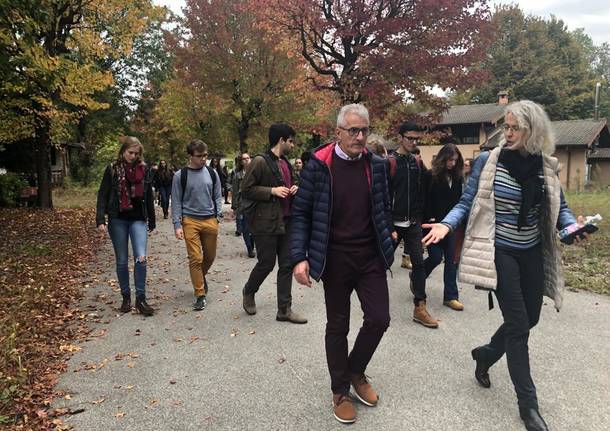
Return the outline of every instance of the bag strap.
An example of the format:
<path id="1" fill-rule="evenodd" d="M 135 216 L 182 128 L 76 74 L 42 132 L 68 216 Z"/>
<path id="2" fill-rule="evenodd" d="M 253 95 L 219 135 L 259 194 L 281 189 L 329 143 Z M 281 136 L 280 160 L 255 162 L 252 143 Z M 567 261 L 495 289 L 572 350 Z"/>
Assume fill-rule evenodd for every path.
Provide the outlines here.
<path id="1" fill-rule="evenodd" d="M 215 193 L 215 188 L 217 180 L 215 170 L 206 164 L 206 167 L 211 177 L 212 181 L 212 185 L 213 185 L 211 198 L 213 203 L 215 216 L 218 216 L 218 212 L 216 200 L 214 195 Z"/>
<path id="2" fill-rule="evenodd" d="M 278 186 L 285 186 L 285 182 L 279 170 L 279 169 L 278 165 L 276 161 L 272 159 L 270 155 L 266 153 L 262 153 L 264 154 L 260 154 L 266 161 L 273 175 L 275 176 L 278 183 Z"/>

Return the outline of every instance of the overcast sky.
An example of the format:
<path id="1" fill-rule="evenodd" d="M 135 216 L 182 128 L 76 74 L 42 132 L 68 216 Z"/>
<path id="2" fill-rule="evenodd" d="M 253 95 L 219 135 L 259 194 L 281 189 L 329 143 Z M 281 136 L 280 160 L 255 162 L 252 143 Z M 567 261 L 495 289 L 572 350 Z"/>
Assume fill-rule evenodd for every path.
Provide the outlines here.
<path id="1" fill-rule="evenodd" d="M 604 42 L 610 42 L 610 0 L 557 0 L 515 1 L 501 0 L 499 1 L 491 1 L 492 7 L 494 4 L 507 3 L 518 3 L 522 9 L 528 13 L 541 16 L 547 18 L 553 15 L 564 21 L 570 30 L 582 27 L 588 35 L 592 37 L 593 41 L 598 45 Z M 181 8 L 185 6 L 185 0 L 153 0 L 155 4 L 166 5 L 176 12 L 180 12 Z"/>

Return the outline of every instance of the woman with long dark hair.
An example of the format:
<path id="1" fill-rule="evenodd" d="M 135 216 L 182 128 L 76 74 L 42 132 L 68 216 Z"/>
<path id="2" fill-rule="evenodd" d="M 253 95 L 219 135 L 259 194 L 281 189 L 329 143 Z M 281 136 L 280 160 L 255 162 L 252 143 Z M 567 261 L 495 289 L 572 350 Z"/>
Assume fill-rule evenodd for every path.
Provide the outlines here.
<path id="1" fill-rule="evenodd" d="M 503 140 L 498 148 L 481 154 L 474 162 L 470 179 L 460 201 L 440 222 L 425 227 L 432 228 L 422 241 L 426 244 L 439 243 L 463 222 L 467 221 L 459 274 L 461 281 L 495 292 L 504 321 L 487 343 L 472 350 L 471 354 L 476 363 L 474 375 L 481 386 L 488 389 L 491 385 L 489 370 L 505 353 L 510 376 L 517 395 L 520 416 L 527 431 L 548 431 L 547 425 L 540 414 L 536 388 L 531 375 L 528 348 L 529 332 L 539 321 L 544 295 L 553 299 L 557 310 L 561 307 L 565 285 L 562 272 L 561 251 L 558 245 L 557 231 L 577 222 L 565 201 L 559 177 L 559 162 L 553 155 L 555 148 L 555 139 L 550 121 L 542 106 L 530 101 L 520 101 L 508 105 L 505 110 Z"/>
<path id="2" fill-rule="evenodd" d="M 117 276 L 123 299 L 120 311 L 126 313 L 131 311 L 131 293 L 129 282 L 128 256 L 129 254 L 128 243 L 130 239 L 134 258 L 134 281 L 136 293 L 136 309 L 143 315 L 152 315 L 155 311 L 147 304 L 145 290 L 147 270 L 147 231 L 152 232 L 156 228 L 151 174 L 143 159 L 143 147 L 136 137 L 126 137 L 121 139 L 121 145 L 117 159 L 106 168 L 97 196 L 96 224 L 100 231 L 109 233 L 114 248 Z M 106 226 L 106 214 L 109 218 Z"/>
<path id="3" fill-rule="evenodd" d="M 160 193 L 160 197 L 161 205 L 163 211 L 164 219 L 168 219 L 168 212 L 169 208 L 172 185 L 173 177 L 173 171 L 169 167 L 165 160 L 161 160 L 159 163 L 158 169 L 156 173 L 156 183 Z"/>
<path id="4" fill-rule="evenodd" d="M 424 222 L 433 223 L 442 220 L 458 202 L 462 193 L 462 184 L 463 158 L 457 146 L 451 142 L 444 145 L 432 162 L 432 168 L 424 172 L 423 181 L 423 190 L 425 194 L 424 217 Z M 454 310 L 459 311 L 463 310 L 464 306 L 459 300 L 459 296 L 456 278 L 457 274 L 457 266 L 454 260 L 456 245 L 456 236 L 451 232 L 442 241 L 428 245 L 428 256 L 424 261 L 426 277 L 444 260 L 444 287 L 443 304 Z"/>

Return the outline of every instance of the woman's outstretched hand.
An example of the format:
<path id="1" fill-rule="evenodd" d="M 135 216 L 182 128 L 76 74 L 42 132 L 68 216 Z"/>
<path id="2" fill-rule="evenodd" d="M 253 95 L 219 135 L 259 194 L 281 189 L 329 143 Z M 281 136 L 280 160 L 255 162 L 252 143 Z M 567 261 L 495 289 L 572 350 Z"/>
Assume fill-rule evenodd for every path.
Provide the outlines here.
<path id="1" fill-rule="evenodd" d="M 450 231 L 449 227 L 443 224 L 439 223 L 434 223 L 432 224 L 422 224 L 422 229 L 430 229 L 430 232 L 422 239 L 422 243 L 426 246 L 432 243 L 437 243 L 441 241 Z"/>

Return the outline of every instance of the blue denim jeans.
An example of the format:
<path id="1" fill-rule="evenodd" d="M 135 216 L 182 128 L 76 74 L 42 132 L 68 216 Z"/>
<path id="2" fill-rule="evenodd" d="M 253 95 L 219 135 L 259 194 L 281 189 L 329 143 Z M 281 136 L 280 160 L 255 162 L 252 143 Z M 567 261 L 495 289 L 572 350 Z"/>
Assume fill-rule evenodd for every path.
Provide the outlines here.
<path id="1" fill-rule="evenodd" d="M 128 242 L 131 238 L 132 249 L 134 260 L 134 281 L 137 298 L 145 298 L 146 271 L 147 271 L 146 259 L 147 241 L 147 226 L 145 221 L 129 221 L 116 218 L 110 218 L 108 225 L 108 231 L 114 248 L 116 264 L 116 271 L 122 295 L 130 295 L 128 260 L 129 253 L 128 246 Z"/>
<path id="2" fill-rule="evenodd" d="M 454 258 L 456 245 L 456 238 L 454 234 L 448 234 L 443 240 L 436 244 L 430 244 L 428 247 L 428 256 L 424 261 L 426 279 L 430 274 L 442 261 L 444 256 L 444 297 L 443 301 L 457 300 L 459 296 L 456 279 L 457 273 L 457 266 L 454 262 Z"/>
<path id="3" fill-rule="evenodd" d="M 171 190 L 171 186 L 160 186 L 159 190 L 160 192 L 160 204 L 162 208 L 164 216 L 167 216 L 170 202 Z"/>
<path id="4" fill-rule="evenodd" d="M 248 252 L 254 251 L 254 242 L 247 223 L 245 218 L 242 214 L 236 216 L 237 231 L 242 233 L 243 238 Z"/>

